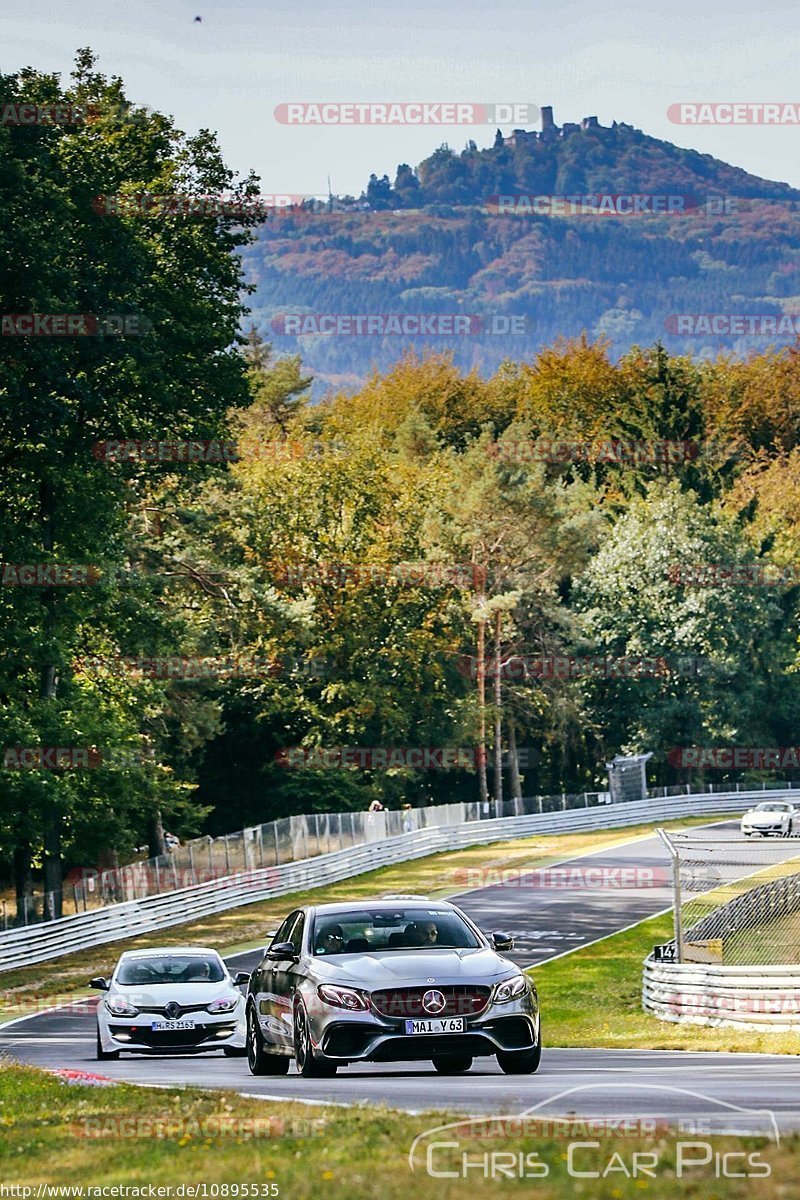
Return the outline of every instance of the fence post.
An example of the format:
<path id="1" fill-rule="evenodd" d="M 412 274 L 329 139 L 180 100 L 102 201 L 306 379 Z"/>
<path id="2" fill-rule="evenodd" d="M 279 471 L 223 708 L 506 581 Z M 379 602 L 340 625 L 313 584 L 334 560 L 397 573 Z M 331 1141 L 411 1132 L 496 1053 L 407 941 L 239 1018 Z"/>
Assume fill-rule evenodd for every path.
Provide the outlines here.
<path id="1" fill-rule="evenodd" d="M 275 859 L 276 865 L 280 865 L 279 847 L 279 843 L 277 827 L 277 822 L 273 822 L 273 830 L 275 845 Z"/>
<path id="2" fill-rule="evenodd" d="M 663 829 L 657 827 L 657 832 L 672 858 L 674 903 L 674 936 L 676 951 L 676 962 L 681 963 L 683 959 L 683 936 L 681 907 L 682 901 L 680 871 L 680 861 L 678 852 L 672 841 Z"/>
<path id="3" fill-rule="evenodd" d="M 567 806 L 566 803 L 566 794 L 562 792 L 561 797 L 562 795 L 562 810 L 566 811 Z"/>
<path id="4" fill-rule="evenodd" d="M 188 850 L 189 862 L 192 879 L 194 884 L 198 883 L 194 865 L 193 848 L 192 842 L 190 841 L 187 846 Z"/>
<path id="5" fill-rule="evenodd" d="M 225 865 L 226 875 L 230 875 L 230 860 L 229 847 L 228 834 L 224 835 L 225 859 Z"/>
<path id="6" fill-rule="evenodd" d="M 588 793 L 584 792 L 584 807 L 589 808 Z"/>

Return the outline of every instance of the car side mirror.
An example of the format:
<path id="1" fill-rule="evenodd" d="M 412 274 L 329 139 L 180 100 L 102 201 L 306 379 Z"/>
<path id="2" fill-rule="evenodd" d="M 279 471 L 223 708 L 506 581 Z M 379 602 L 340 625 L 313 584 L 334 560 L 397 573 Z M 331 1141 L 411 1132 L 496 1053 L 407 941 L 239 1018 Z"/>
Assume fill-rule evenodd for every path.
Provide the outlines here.
<path id="1" fill-rule="evenodd" d="M 235 975 L 233 981 L 235 986 L 240 986 L 249 984 L 250 978 L 250 973 L 248 972 L 239 971 Z"/>
<path id="2" fill-rule="evenodd" d="M 273 959 L 290 959 L 297 960 L 299 956 L 292 942 L 284 942 L 273 945 L 267 952 L 267 957 Z"/>
<path id="3" fill-rule="evenodd" d="M 499 952 L 511 952 L 514 948 L 514 939 L 512 934 L 505 932 L 493 932 L 492 939 L 494 949 Z"/>
<path id="4" fill-rule="evenodd" d="M 104 991 L 108 991 L 110 987 L 109 982 L 103 977 L 94 977 L 89 982 L 89 987 L 93 989 Z"/>

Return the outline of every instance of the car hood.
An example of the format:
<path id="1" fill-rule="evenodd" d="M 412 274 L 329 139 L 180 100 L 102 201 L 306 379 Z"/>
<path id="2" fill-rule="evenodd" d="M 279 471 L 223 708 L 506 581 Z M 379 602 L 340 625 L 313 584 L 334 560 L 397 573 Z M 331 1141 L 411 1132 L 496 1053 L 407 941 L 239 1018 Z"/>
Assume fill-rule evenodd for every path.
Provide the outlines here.
<path id="1" fill-rule="evenodd" d="M 217 998 L 241 994 L 230 985 L 222 981 L 217 983 L 194 983 L 150 986 L 140 985 L 113 985 L 107 994 L 109 998 L 116 996 L 124 998 L 137 1007 L 163 1007 L 172 1000 L 182 1007 L 200 1004 L 206 1005 Z"/>
<path id="2" fill-rule="evenodd" d="M 783 810 L 750 810 L 743 815 L 749 820 L 756 820 L 773 821 L 791 815 Z"/>
<path id="3" fill-rule="evenodd" d="M 512 974 L 517 969 L 515 965 L 489 948 L 472 948 L 468 949 L 419 949 L 411 951 L 394 950 L 327 956 L 316 956 L 313 960 L 313 971 L 322 980 L 363 987 L 420 986 L 432 980 L 438 984 L 488 983 Z"/>

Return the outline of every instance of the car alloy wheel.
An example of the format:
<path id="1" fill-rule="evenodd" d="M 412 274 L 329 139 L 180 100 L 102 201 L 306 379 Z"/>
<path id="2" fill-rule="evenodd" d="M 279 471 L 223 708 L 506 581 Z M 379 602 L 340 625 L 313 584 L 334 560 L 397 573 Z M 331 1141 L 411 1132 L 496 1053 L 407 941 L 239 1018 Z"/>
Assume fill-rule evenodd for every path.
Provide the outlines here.
<path id="1" fill-rule="evenodd" d="M 273 1075 L 286 1074 L 288 1070 L 290 1061 L 288 1056 L 268 1053 L 265 1049 L 254 1007 L 250 1006 L 247 1013 L 247 1047 L 246 1051 L 250 1072 L 254 1075 Z"/>
<path id="2" fill-rule="evenodd" d="M 295 1056 L 298 1072 L 305 1077 L 323 1077 L 335 1075 L 337 1068 L 337 1064 L 321 1056 L 315 1059 L 313 1053 L 308 1018 L 303 1003 L 298 1001 L 295 1006 L 294 1015 L 294 1046 Z"/>

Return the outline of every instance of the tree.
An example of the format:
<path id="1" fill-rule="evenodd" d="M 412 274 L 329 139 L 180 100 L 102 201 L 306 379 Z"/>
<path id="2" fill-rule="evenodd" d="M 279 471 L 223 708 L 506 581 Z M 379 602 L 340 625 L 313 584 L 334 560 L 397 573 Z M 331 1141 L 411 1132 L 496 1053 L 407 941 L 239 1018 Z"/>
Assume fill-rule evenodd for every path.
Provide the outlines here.
<path id="1" fill-rule="evenodd" d="M 652 751 L 660 781 L 669 780 L 669 750 L 684 745 L 787 745 L 798 714 L 799 688 L 785 672 L 792 656 L 780 604 L 770 589 L 754 587 L 700 586 L 681 582 L 679 571 L 701 564 L 749 563 L 756 560 L 739 525 L 698 505 L 695 494 L 681 491 L 677 481 L 652 483 L 646 496 L 634 502 L 614 527 L 577 582 L 574 595 L 586 642 L 593 652 L 617 658 L 628 656 L 660 657 L 671 667 L 667 676 L 597 679 L 583 685 L 602 731 L 606 753 Z M 680 669 L 681 661 L 700 659 L 701 673 L 694 676 Z"/>
<path id="2" fill-rule="evenodd" d="M 11 651 L 0 682 L 8 744 L 86 746 L 87 734 L 106 745 L 129 739 L 136 702 L 100 706 L 87 727 L 71 664 L 88 629 L 98 643 L 116 646 L 120 633 L 119 605 L 134 625 L 136 603 L 123 584 L 128 498 L 140 468 L 98 458 L 92 447 L 107 438 L 207 438 L 220 434 L 227 410 L 247 401 L 243 364 L 234 346 L 243 309 L 241 267 L 233 252 L 248 240 L 249 215 L 186 217 L 178 213 L 143 214 L 134 198 L 140 194 L 215 193 L 227 188 L 242 200 L 258 190 L 254 177 L 236 184 L 208 131 L 186 138 L 166 117 L 137 110 L 125 99 L 121 81 L 98 75 L 91 51 L 81 50 L 68 88 L 55 77 L 28 70 L 1 79 L 5 102 L 87 106 L 95 116 L 83 123 L 0 127 L 0 196 L 7 219 L 0 234 L 2 304 L 4 313 L 88 313 L 111 322 L 99 336 L 3 339 L 9 350 L 0 364 L 1 558 L 4 563 L 92 564 L 100 583 L 76 588 L 3 588 L 0 604 L 4 641 Z M 87 795 L 101 802 L 107 781 L 89 771 L 78 780 L 40 771 L 6 780 L 19 801 L 12 840 L 19 887 L 27 876 L 31 856 L 45 851 L 45 886 L 54 893 L 57 916 L 62 843 Z M 102 196 L 131 196 L 121 215 L 109 215 Z M 159 788 L 139 780 L 139 793 L 154 809 Z M 130 335 L 116 333 L 116 315 L 129 318 Z"/>

